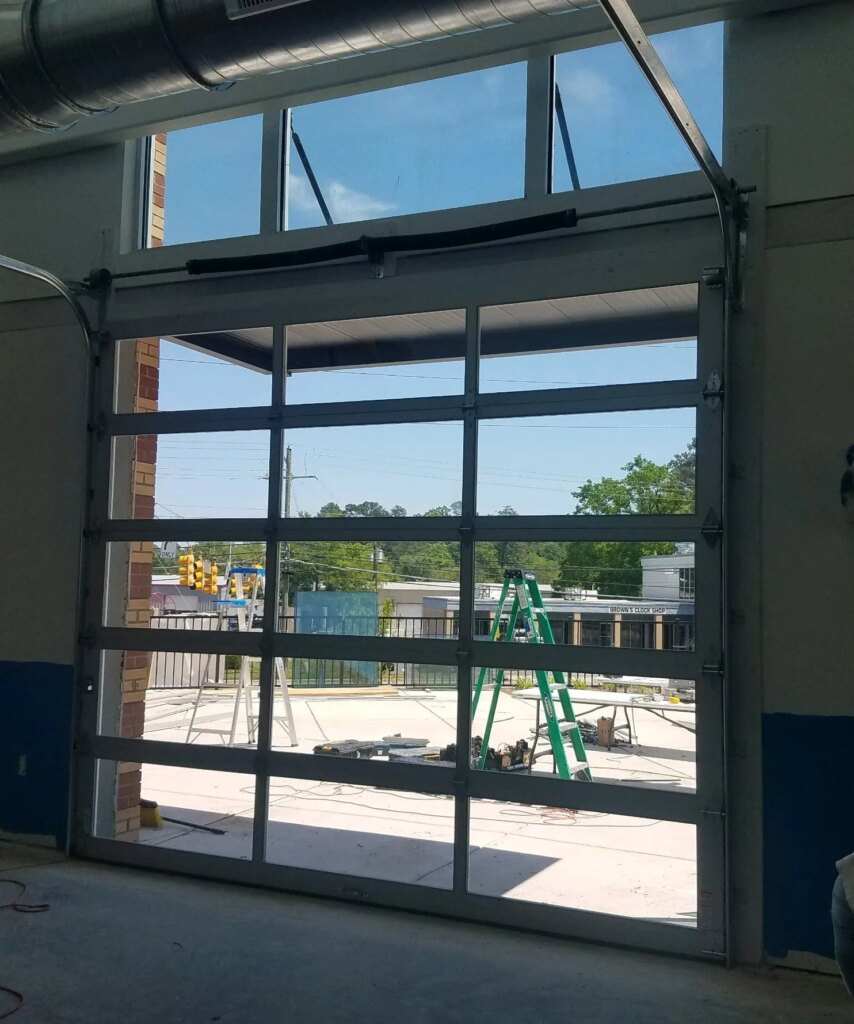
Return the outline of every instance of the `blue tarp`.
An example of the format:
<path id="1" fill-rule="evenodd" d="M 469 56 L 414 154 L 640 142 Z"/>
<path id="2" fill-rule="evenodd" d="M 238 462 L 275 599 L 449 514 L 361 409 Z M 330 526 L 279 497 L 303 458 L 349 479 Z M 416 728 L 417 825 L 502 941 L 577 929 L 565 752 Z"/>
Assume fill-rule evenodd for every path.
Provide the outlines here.
<path id="1" fill-rule="evenodd" d="M 341 636 L 375 636 L 379 635 L 377 594 L 373 592 L 353 592 L 310 591 L 297 593 L 295 597 L 295 632 Z M 375 686 L 378 681 L 378 665 L 374 662 L 360 662 L 342 661 L 326 662 L 313 660 L 304 667 L 330 678 L 296 679 L 298 666 L 294 666 L 295 685 L 348 685 Z"/>

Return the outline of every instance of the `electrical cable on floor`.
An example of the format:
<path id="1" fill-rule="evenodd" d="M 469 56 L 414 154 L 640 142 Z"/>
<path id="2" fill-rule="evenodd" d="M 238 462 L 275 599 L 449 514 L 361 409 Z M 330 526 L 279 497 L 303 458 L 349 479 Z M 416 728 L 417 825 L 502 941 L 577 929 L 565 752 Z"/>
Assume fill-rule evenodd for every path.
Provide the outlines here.
<path id="1" fill-rule="evenodd" d="M 32 904 L 22 903 L 21 899 L 27 890 L 26 884 L 18 880 L 1 878 L 0 885 L 7 884 L 17 886 L 19 890 L 17 896 L 8 902 L 0 903 L 0 910 L 11 910 L 21 913 L 41 913 L 50 909 L 50 904 Z M 8 1018 L 21 1009 L 24 1004 L 24 996 L 16 990 L 4 985 L 0 984 L 0 992 L 8 994 L 17 1000 L 16 1005 L 7 1010 L 0 1013 L 0 1019 Z"/>
<path id="2" fill-rule="evenodd" d="M 24 997 L 20 992 L 6 986 L 0 985 L 0 992 L 8 994 L 17 1000 L 16 1005 L 0 1014 L 0 1020 L 11 1016 L 23 1007 L 24 1003 Z"/>

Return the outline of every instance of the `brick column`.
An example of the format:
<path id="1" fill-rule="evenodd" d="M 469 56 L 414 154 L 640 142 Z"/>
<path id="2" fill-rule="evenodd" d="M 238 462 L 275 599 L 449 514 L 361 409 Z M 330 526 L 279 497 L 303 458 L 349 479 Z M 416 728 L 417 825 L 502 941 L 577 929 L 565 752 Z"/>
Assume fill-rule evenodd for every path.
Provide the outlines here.
<path id="1" fill-rule="evenodd" d="M 145 700 L 150 670 L 150 653 L 129 651 L 124 654 L 121 673 L 122 700 L 121 731 L 122 738 L 139 738 L 144 734 Z M 151 614 L 151 583 L 154 545 L 149 542 L 135 542 L 130 545 L 129 566 L 125 620 L 128 626 L 149 628 Z M 134 444 L 131 502 L 135 519 L 154 518 L 154 495 L 157 443 L 156 435 L 139 435 Z M 141 766 L 135 763 L 122 763 L 118 768 L 115 837 L 132 841 L 138 838 L 140 824 Z M 134 412 L 155 412 L 158 406 L 160 338 L 139 339 L 135 346 L 135 375 Z M 162 133 L 152 139 L 149 245 L 155 247 L 163 244 L 165 221 L 166 136 Z"/>

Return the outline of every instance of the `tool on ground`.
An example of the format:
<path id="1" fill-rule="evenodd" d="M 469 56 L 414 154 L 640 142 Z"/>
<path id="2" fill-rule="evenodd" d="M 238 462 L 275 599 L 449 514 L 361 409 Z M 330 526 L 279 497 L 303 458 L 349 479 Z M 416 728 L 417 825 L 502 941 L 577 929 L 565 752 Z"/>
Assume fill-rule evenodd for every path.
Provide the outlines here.
<path id="1" fill-rule="evenodd" d="M 580 728 L 572 705 L 566 675 L 561 671 L 536 669 L 534 673 L 546 718 L 545 730 L 550 743 L 557 773 L 561 778 L 591 781 L 592 777 Z M 555 644 L 554 635 L 534 572 L 508 568 L 504 573 L 504 581 L 489 639 L 496 642 L 501 631 L 501 642 L 514 642 L 519 620 L 524 631 L 522 642 L 534 644 Z M 489 742 L 504 676 L 504 669 L 498 669 L 495 674 L 493 690 L 479 755 L 477 767 L 482 770 L 489 769 L 490 749 Z M 489 670 L 485 667 L 480 670 L 474 690 L 471 713 L 473 722 Z M 570 766 L 564 736 L 569 737 L 576 764 Z M 509 602 L 506 627 L 502 629 L 502 621 Z M 562 714 L 562 722 L 558 717 L 558 706 Z M 553 695 L 555 691 L 558 699 L 557 707 Z M 530 761 L 535 756 L 531 750 Z M 535 736 L 534 747 L 539 736 Z"/>
<path id="2" fill-rule="evenodd" d="M 140 798 L 140 827 L 162 828 L 164 822 L 183 826 L 217 835 L 226 835 L 225 830 L 162 815 L 156 801 Z"/>
<path id="3" fill-rule="evenodd" d="M 360 759 L 380 756 L 391 755 L 393 751 L 412 750 L 422 750 L 427 748 L 428 738 L 421 738 L 403 737 L 400 733 L 391 736 L 387 736 L 380 740 L 358 740 L 354 739 L 327 741 L 314 747 L 313 752 L 320 755 L 335 756 Z"/>

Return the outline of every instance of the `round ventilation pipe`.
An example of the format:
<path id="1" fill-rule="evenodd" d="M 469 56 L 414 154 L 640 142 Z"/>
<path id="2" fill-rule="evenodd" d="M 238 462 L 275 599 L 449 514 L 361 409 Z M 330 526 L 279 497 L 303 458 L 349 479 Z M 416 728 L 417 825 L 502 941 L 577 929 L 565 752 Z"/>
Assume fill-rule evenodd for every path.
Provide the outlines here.
<path id="1" fill-rule="evenodd" d="M 223 89 L 240 80 L 543 17 L 598 5 L 596 0 L 0 0 L 0 131 L 60 131 L 68 128 L 82 117 L 102 115 L 122 105 L 163 97 L 194 89 Z"/>

